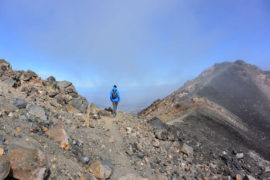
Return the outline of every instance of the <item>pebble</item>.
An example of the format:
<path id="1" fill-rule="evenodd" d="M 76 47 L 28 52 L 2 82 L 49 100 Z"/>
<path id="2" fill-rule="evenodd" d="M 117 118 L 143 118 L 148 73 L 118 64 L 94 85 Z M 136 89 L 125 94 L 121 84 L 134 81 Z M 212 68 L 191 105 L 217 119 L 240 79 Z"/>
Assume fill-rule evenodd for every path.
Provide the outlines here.
<path id="1" fill-rule="evenodd" d="M 237 153 L 236 156 L 237 159 L 241 159 L 244 158 L 244 153 Z"/>
<path id="2" fill-rule="evenodd" d="M 129 135 L 132 131 L 132 128 L 131 127 L 127 127 L 126 130 L 126 131 Z"/>
<path id="3" fill-rule="evenodd" d="M 83 157 L 83 159 L 82 159 L 84 164 L 88 164 L 90 160 L 88 157 Z"/>

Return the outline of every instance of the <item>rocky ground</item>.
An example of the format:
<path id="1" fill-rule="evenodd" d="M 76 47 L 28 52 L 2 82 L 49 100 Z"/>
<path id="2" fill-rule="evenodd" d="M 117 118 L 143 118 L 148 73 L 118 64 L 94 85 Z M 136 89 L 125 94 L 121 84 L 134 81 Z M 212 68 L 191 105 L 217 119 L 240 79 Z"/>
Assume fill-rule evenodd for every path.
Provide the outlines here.
<path id="1" fill-rule="evenodd" d="M 14 71 L 6 61 L 0 59 L 0 107 L 1 111 L 0 122 L 0 179 L 41 180 L 45 179 L 74 180 L 101 179 L 124 180 L 147 180 L 214 179 L 269 179 L 270 167 L 268 162 L 260 158 L 255 152 L 232 149 L 228 146 L 224 146 L 214 149 L 207 148 L 200 145 L 196 138 L 199 133 L 193 134 L 182 128 L 165 124 L 157 118 L 148 119 L 121 112 L 115 118 L 111 116 L 111 109 L 101 110 L 93 104 L 88 104 L 84 97 L 79 95 L 72 84 L 66 81 L 58 82 L 53 77 L 43 80 L 31 71 Z"/>

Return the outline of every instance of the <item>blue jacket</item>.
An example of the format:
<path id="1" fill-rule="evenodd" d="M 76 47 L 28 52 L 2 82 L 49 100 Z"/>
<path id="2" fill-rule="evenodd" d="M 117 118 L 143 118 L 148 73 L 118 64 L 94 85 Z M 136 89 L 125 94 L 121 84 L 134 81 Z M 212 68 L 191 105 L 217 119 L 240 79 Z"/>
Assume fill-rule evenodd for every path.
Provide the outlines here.
<path id="1" fill-rule="evenodd" d="M 118 88 L 113 88 L 110 93 L 110 97 L 111 101 L 116 102 L 120 101 L 120 95 L 118 90 L 116 89 Z M 115 99 L 112 98 L 113 92 L 115 89 L 117 92 L 117 98 Z"/>

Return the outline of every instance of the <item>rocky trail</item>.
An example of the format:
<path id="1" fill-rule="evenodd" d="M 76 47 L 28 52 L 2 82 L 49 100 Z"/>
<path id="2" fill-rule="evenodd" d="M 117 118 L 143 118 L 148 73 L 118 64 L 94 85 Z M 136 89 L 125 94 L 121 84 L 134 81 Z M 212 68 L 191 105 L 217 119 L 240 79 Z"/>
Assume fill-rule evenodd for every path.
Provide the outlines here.
<path id="1" fill-rule="evenodd" d="M 252 180 L 256 178 L 266 180 L 270 178 L 270 163 L 253 151 L 230 146 L 229 140 L 224 141 L 223 145 L 215 145 L 215 134 L 204 123 L 205 119 L 195 119 L 176 121 L 182 126 L 166 123 L 155 117 L 136 116 L 120 111 L 116 117 L 112 117 L 111 109 L 101 109 L 92 104 L 88 104 L 85 98 L 79 95 L 72 83 L 65 81 L 56 81 L 54 77 L 50 77 L 44 80 L 31 71 L 14 71 L 9 63 L 4 60 L 0 60 L 0 166 L 0 179 L 11 180 L 19 179 L 24 180 L 106 180 L 186 180 L 235 179 L 239 180 L 244 179 Z M 196 122 L 200 128 L 195 127 Z M 223 138 L 221 134 L 217 137 Z"/>
<path id="2" fill-rule="evenodd" d="M 122 117 L 119 117 L 122 115 L 120 115 L 115 118 L 104 118 L 104 126 L 106 131 L 107 131 L 105 135 L 106 136 L 109 138 L 109 142 L 113 143 L 112 144 L 112 148 L 108 150 L 110 151 L 108 152 L 114 151 L 114 153 L 110 153 L 110 159 L 114 159 L 114 160 L 113 164 L 118 167 L 116 168 L 119 171 L 114 173 L 121 175 L 126 175 L 122 173 L 124 172 L 128 172 L 133 169 L 131 164 L 130 159 L 125 152 L 125 150 L 123 146 L 123 138 L 120 131 L 120 127 L 117 124 L 118 120 Z M 131 172 L 129 173 L 135 173 L 135 171 Z"/>

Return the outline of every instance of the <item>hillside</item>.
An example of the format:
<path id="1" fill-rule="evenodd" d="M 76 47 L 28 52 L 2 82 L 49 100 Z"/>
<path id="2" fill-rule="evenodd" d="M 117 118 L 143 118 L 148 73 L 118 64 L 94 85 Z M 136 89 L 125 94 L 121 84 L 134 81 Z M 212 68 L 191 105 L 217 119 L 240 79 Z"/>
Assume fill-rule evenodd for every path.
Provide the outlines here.
<path id="1" fill-rule="evenodd" d="M 211 100 L 188 95 L 190 93 L 198 94 L 192 86 L 200 81 L 193 80 L 184 86 L 191 88 L 189 92 L 184 91 L 189 98 L 179 97 L 178 101 L 172 99 L 178 97 L 178 92 L 183 93 L 181 89 L 173 94 L 173 98 L 169 96 L 143 112 L 140 117 L 123 112 L 119 112 L 116 118 L 112 117 L 110 109 L 104 110 L 97 107 L 78 94 L 71 82 L 65 81 L 58 81 L 52 76 L 44 80 L 32 71 L 21 71 L 13 70 L 10 64 L 2 59 L 0 63 L 0 120 L 1 124 L 0 133 L 0 179 L 41 180 L 45 179 L 54 180 L 93 180 L 97 179 L 126 180 L 154 180 L 203 179 L 230 179 L 234 178 L 257 179 L 269 179 L 270 163 L 255 152 L 240 144 L 235 148 L 227 142 L 223 144 L 211 141 L 216 132 L 222 129 L 214 123 L 210 117 L 219 117 L 224 119 L 226 127 L 215 138 L 219 139 L 228 137 L 229 132 L 235 133 L 235 128 L 239 128 L 239 138 L 244 137 L 248 139 L 253 136 L 244 134 L 250 120 L 243 121 L 236 115 Z M 268 133 L 262 134 L 264 128 L 258 125 L 254 127 L 259 133 L 251 131 L 258 137 L 265 135 L 263 142 L 267 142 Z M 260 121 L 264 121 L 265 114 L 262 113 Z M 177 111 L 169 108 L 177 106 Z M 216 107 L 223 113 L 217 113 Z M 200 129 L 196 128 L 195 124 L 200 125 Z M 208 79 L 205 74 L 201 78 Z M 181 103 L 185 103 L 185 109 Z M 159 116 L 162 121 L 157 118 L 155 116 Z M 225 119 L 224 114 L 229 116 Z M 199 109 L 195 113 L 194 109 Z"/>
<path id="2" fill-rule="evenodd" d="M 196 78 L 188 82 L 182 87 L 162 100 L 158 100 L 138 114 L 149 119 L 157 117 L 162 121 L 179 128 L 183 131 L 183 135 L 194 137 L 197 141 L 201 142 L 205 149 L 221 146 L 217 149 L 224 149 L 228 147 L 242 151 L 254 150 L 266 159 L 270 161 L 270 71 L 263 71 L 256 66 L 248 64 L 240 60 L 233 63 L 228 62 L 217 64 L 209 68 Z"/>

